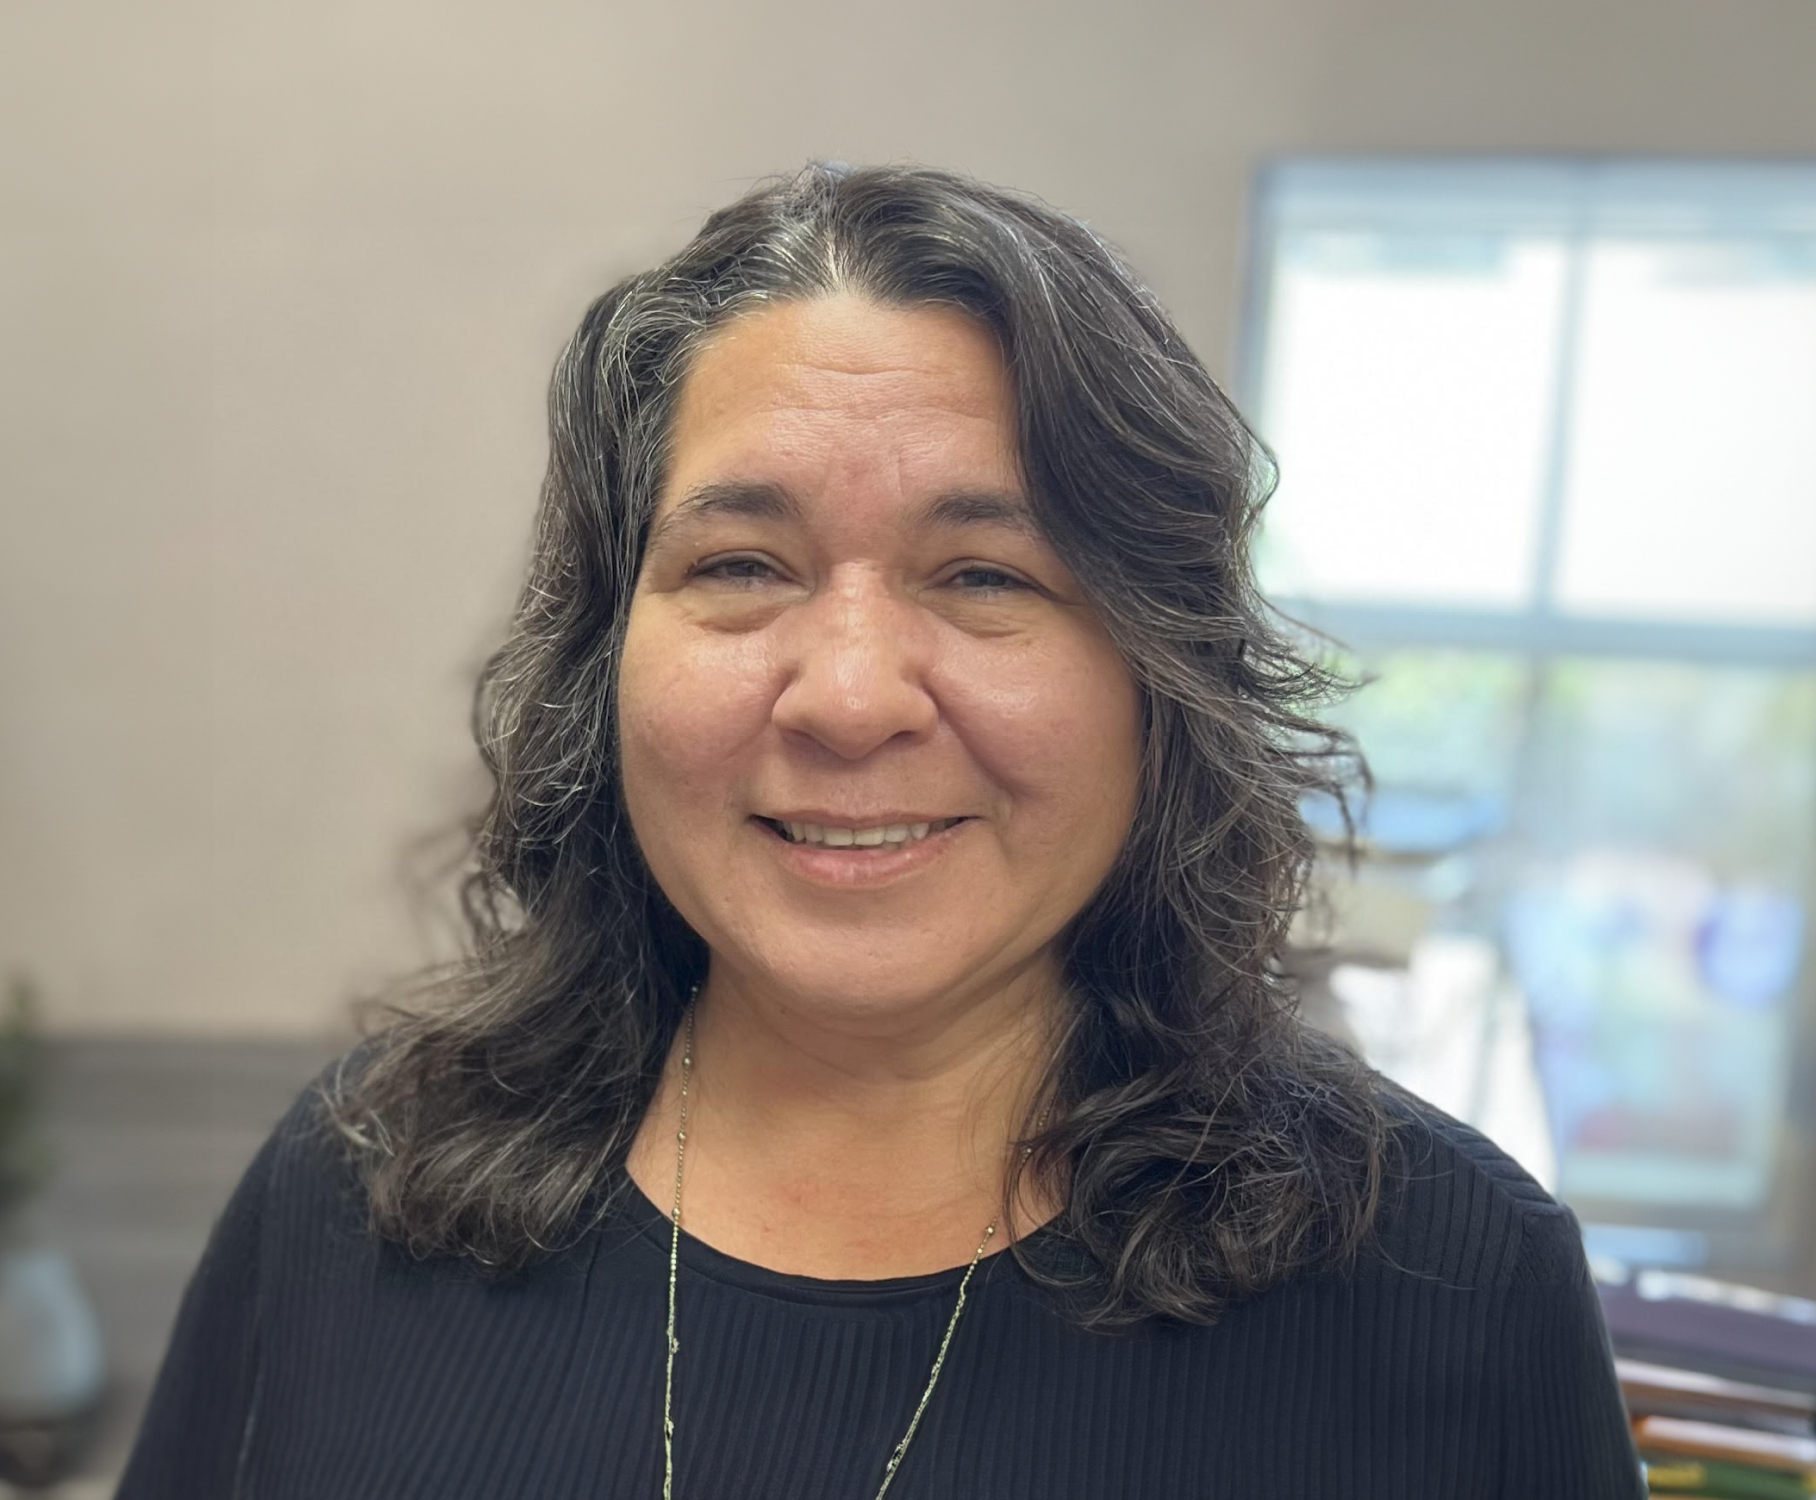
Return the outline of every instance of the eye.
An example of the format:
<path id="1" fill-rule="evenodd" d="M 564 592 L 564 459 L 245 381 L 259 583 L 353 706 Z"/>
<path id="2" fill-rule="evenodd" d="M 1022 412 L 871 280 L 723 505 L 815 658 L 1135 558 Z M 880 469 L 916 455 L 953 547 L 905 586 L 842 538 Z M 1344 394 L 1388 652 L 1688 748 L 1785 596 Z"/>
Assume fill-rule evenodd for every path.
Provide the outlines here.
<path id="1" fill-rule="evenodd" d="M 961 591 L 976 593 L 990 593 L 1014 590 L 1025 590 L 1032 586 L 1020 578 L 1001 569 L 984 565 L 973 565 L 961 569 L 951 575 L 950 581 L 956 583 L 969 580 L 961 585 Z"/>
<path id="2" fill-rule="evenodd" d="M 690 577 L 707 578 L 738 584 L 757 583 L 775 575 L 775 570 L 764 559 L 748 556 L 735 556 L 697 565 L 690 572 Z"/>

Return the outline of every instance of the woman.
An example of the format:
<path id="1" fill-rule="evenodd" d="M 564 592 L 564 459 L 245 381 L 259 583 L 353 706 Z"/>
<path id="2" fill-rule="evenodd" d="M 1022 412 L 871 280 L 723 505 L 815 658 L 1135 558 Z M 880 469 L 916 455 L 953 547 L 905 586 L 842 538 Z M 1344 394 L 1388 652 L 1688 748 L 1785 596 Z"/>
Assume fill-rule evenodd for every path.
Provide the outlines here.
<path id="1" fill-rule="evenodd" d="M 121 1497 L 790 1497 L 1622 1497 L 1643 1493 L 1573 1220 L 1484 1139 L 1380 1083 L 1292 1019 L 1275 967 L 1310 855 L 1300 799 L 1341 786 L 1345 744 L 1310 717 L 1326 682 L 1270 626 L 1246 560 L 1265 475 L 1254 439 L 1150 296 L 1086 228 L 1034 202 L 935 171 L 815 167 L 714 214 L 686 250 L 599 299 L 562 357 L 551 393 L 552 450 L 532 565 L 510 639 L 485 672 L 476 721 L 496 792 L 476 837 L 472 955 L 296 1107 L 248 1171 L 190 1289 Z"/>

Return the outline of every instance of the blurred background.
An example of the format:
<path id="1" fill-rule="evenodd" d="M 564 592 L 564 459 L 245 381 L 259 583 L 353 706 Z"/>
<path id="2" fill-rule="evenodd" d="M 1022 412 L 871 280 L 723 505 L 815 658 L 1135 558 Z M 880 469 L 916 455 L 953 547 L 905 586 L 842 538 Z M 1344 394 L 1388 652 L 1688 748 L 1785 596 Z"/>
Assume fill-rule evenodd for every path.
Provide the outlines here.
<path id="1" fill-rule="evenodd" d="M 524 557 L 544 451 L 542 396 L 554 355 L 593 293 L 684 243 L 707 210 L 808 157 L 943 164 L 1041 194 L 1122 245 L 1278 454 L 1282 478 L 1261 545 L 1264 582 L 1294 617 L 1335 638 L 1363 687 L 1342 708 L 1379 777 L 1360 865 L 1327 875 L 1328 917 L 1301 934 L 1306 1008 L 1399 1080 L 1488 1131 L 1576 1209 L 1609 1295 L 1726 1306 L 1816 1327 L 1808 939 L 1816 816 L 1816 15 L 1810 0 L 1127 0 L 1121 4 L 632 4 L 16 0 L 0 14 L 0 965 L 14 996 L 0 1081 L 0 1225 L 0 1468 L 69 1497 L 109 1496 L 188 1273 L 236 1176 L 295 1091 L 352 1036 L 351 1001 L 449 946 L 447 828 L 482 795 L 465 719 L 472 676 L 501 629 Z"/>

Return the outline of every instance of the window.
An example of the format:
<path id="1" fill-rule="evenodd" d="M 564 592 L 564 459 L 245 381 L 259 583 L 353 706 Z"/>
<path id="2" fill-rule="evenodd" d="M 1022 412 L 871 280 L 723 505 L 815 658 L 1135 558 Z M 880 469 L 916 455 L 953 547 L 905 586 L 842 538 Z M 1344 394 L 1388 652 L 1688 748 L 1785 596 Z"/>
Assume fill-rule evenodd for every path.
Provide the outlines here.
<path id="1" fill-rule="evenodd" d="M 1476 1059 L 1440 1102 L 1482 1119 L 1501 1055 L 1516 1030 L 1545 1129 L 1543 1174 L 1590 1219 L 1675 1226 L 1696 1258 L 1757 1263 L 1794 1252 L 1782 1231 L 1798 1082 L 1792 1068 L 1810 986 L 1803 944 L 1816 850 L 1816 166 L 1507 161 L 1287 163 L 1264 173 L 1258 196 L 1244 381 L 1248 407 L 1281 466 L 1257 552 L 1264 585 L 1288 613 L 1337 639 L 1371 681 L 1343 707 L 1383 785 L 1371 828 L 1386 878 L 1423 901 L 1424 946 L 1475 942 L 1485 952 Z M 1400 1046 L 1395 1067 L 1435 1096 L 1405 1022 L 1421 960 L 1404 954 L 1350 980 L 1351 1013 Z M 1470 811 L 1447 846 L 1408 853 L 1406 809 L 1438 800 Z"/>

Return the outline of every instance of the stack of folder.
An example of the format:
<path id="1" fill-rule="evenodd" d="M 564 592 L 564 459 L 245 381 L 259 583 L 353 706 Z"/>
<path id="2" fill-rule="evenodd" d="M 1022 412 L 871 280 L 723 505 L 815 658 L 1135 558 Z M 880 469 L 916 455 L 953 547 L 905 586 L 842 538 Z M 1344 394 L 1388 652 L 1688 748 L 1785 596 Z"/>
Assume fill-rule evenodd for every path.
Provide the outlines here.
<path id="1" fill-rule="evenodd" d="M 1816 1302 L 1676 1271 L 1645 1269 L 1606 1275 L 1598 1267 L 1597 1278 L 1638 1447 L 1646 1465 L 1652 1495 L 1707 1500 L 1807 1500 L 1816 1495 Z"/>
<path id="2" fill-rule="evenodd" d="M 1652 1495 L 1704 1500 L 1808 1500 L 1816 1491 L 1816 1396 L 1797 1390 L 1737 1381 L 1696 1371 L 1619 1358 L 1617 1368 Z"/>

